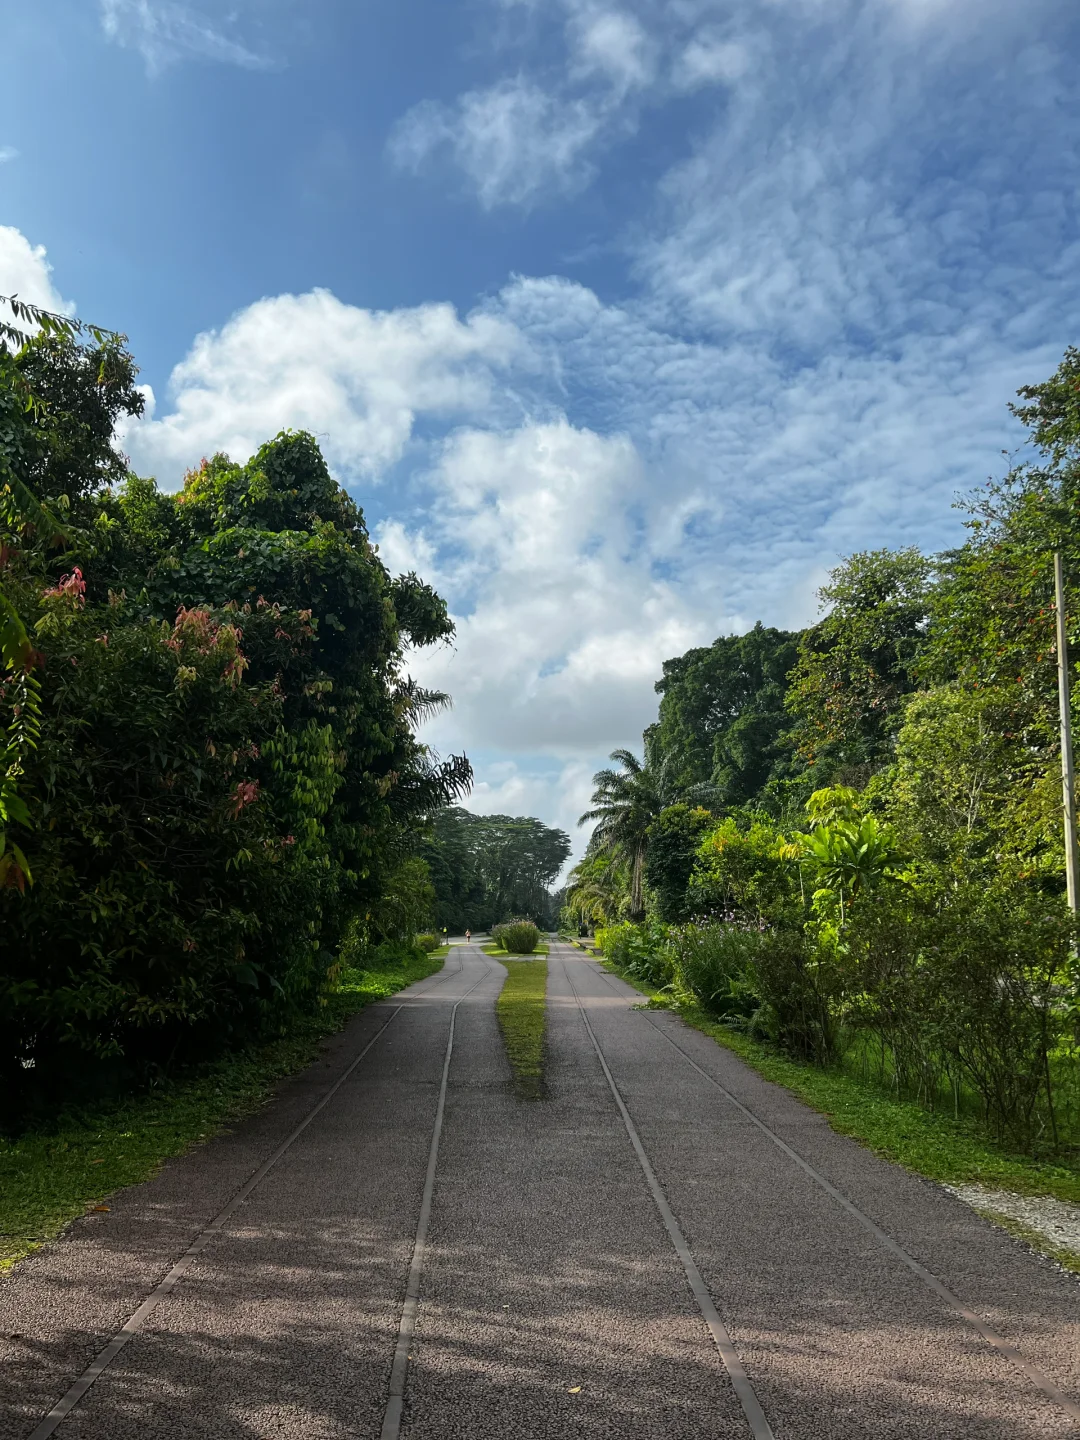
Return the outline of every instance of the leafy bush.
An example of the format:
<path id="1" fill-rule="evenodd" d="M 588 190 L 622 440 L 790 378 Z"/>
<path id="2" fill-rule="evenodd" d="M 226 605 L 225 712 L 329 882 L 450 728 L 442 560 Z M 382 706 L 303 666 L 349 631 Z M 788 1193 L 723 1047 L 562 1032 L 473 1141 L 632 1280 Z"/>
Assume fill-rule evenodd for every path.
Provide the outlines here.
<path id="1" fill-rule="evenodd" d="M 500 943 L 507 953 L 512 954 L 524 955 L 533 953 L 540 939 L 539 928 L 532 921 L 515 921 L 505 926 L 499 927 L 502 932 Z"/>
<path id="2" fill-rule="evenodd" d="M 729 924 L 691 925 L 673 931 L 668 945 L 670 984 L 673 998 L 677 1004 L 690 1004 L 698 1006 L 727 1023 L 746 1024 L 759 1008 L 755 969 L 758 934 Z"/>
<path id="3" fill-rule="evenodd" d="M 413 733 L 428 697 L 401 675 L 404 646 L 429 644 L 453 632 L 444 603 L 414 576 L 391 579 L 371 545 L 361 513 L 332 477 L 311 435 L 282 433 L 241 467 L 218 455 L 193 471 L 177 496 L 132 476 L 115 492 L 96 484 L 124 473 L 89 442 L 112 433 L 108 414 L 87 429 L 84 413 L 102 387 L 101 368 L 43 347 L 36 353 L 35 384 L 56 403 L 7 415 L 0 461 L 72 523 L 68 551 L 58 560 L 40 526 L 13 525 L 7 502 L 0 506 L 4 596 L 32 630 L 41 704 L 39 744 L 20 758 L 18 841 L 30 864 L 0 890 L 0 1108 L 16 1122 L 41 1100 L 100 1085 L 114 1088 L 264 1033 L 283 1033 L 297 1013 L 317 1007 L 353 939 L 354 917 L 369 917 L 362 942 L 429 924 L 430 879 L 414 851 L 424 819 L 462 791 L 471 773 L 463 756 L 437 764 Z M 0 736 L 10 729 L 20 697 L 4 671 L 0 686 Z"/>
<path id="4" fill-rule="evenodd" d="M 751 924 L 762 918 L 774 923 L 801 924 L 803 907 L 798 869 L 785 852 L 786 836 L 764 817 L 755 817 L 743 828 L 734 817 L 727 817 L 703 837 L 688 888 L 688 906 L 693 914 L 721 919 L 741 917 Z"/>
<path id="5" fill-rule="evenodd" d="M 442 944 L 440 937 L 433 933 L 428 932 L 416 935 L 416 942 L 425 953 L 431 953 L 438 948 Z"/>
<path id="6" fill-rule="evenodd" d="M 496 924 L 491 927 L 490 935 L 493 943 L 499 948 L 505 948 L 504 943 L 504 939 L 505 933 L 508 928 L 506 924 Z"/>
<path id="7" fill-rule="evenodd" d="M 404 966 L 424 957 L 425 951 L 418 943 L 399 939 L 386 939 L 368 951 L 366 968 L 377 970 Z"/>
<path id="8" fill-rule="evenodd" d="M 1004 876 L 996 886 L 957 885 L 951 870 L 943 883 L 933 876 L 917 885 L 880 894 L 875 905 L 857 909 L 847 935 L 849 983 L 853 998 L 849 1024 L 875 1036 L 891 1056 L 896 1086 L 932 1101 L 942 1079 L 970 1085 L 981 1099 L 985 1123 L 1000 1137 L 1020 1146 L 1058 1137 L 1051 1060 L 1068 1052 L 1075 1066 L 1075 1012 L 1077 927 L 1058 899 Z"/>
<path id="9" fill-rule="evenodd" d="M 670 959 L 666 946 L 670 928 L 654 920 L 640 925 L 624 922 L 598 929 L 596 939 L 605 956 L 625 971 L 651 985 L 662 987 L 670 980 Z"/>

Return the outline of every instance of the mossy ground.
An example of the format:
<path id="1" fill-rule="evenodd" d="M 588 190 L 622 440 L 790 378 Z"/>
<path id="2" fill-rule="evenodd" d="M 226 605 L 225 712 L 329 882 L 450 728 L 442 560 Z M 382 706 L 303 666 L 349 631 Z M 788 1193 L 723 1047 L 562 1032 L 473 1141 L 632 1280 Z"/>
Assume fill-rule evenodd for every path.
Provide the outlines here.
<path id="1" fill-rule="evenodd" d="M 0 1138 L 0 1274 L 57 1234 L 73 1219 L 121 1188 L 150 1178 L 165 1159 L 185 1152 L 260 1107 L 269 1097 L 276 1083 L 310 1064 L 325 1037 L 339 1030 L 355 1012 L 441 969 L 446 952 L 445 947 L 410 964 L 377 971 L 346 971 L 337 990 L 316 1014 L 300 1019 L 288 1037 L 219 1060 L 122 1104 L 81 1111 L 72 1108 L 49 1125 L 11 1139 Z"/>
<path id="2" fill-rule="evenodd" d="M 508 973 L 496 1005 L 496 1011 L 506 1050 L 513 1072 L 515 1092 L 523 1099 L 540 1099 L 544 1092 L 547 962 L 545 957 L 511 957 L 500 951 Z"/>

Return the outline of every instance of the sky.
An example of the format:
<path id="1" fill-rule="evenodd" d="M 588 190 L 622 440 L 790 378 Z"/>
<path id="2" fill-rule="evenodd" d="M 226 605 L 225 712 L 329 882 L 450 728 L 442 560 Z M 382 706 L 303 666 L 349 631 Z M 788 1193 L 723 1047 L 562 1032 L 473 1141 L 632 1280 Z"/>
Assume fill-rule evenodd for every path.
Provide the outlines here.
<path id="1" fill-rule="evenodd" d="M 0 92 L 0 288 L 127 333 L 147 391 L 147 411 L 121 437 L 134 469 L 172 490 L 203 456 L 222 450 L 241 461 L 283 427 L 313 430 L 338 478 L 360 502 L 388 567 L 419 572 L 446 596 L 458 627 L 454 645 L 409 657 L 414 674 L 455 697 L 426 735 L 442 752 L 467 750 L 477 773 L 471 809 L 535 815 L 574 834 L 596 770 L 615 746 L 639 747 L 664 659 L 756 622 L 796 628 L 816 618 L 818 586 L 846 553 L 885 546 L 947 547 L 963 533 L 954 498 L 1004 470 L 1023 437 L 1006 408 L 1018 386 L 1047 377 L 1080 333 L 1080 10 L 1069 0 L 235 0 L 0 0 L 5 76 Z"/>

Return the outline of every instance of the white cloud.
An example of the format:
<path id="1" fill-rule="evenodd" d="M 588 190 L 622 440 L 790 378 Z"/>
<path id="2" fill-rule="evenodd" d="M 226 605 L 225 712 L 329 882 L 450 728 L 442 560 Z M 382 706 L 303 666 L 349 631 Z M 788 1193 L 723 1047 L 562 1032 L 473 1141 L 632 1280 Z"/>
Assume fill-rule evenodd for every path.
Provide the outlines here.
<path id="1" fill-rule="evenodd" d="M 59 313 L 74 313 L 72 302 L 65 301 L 55 287 L 51 278 L 52 268 L 47 260 L 45 246 L 33 246 L 17 228 L 0 225 L 0 294 L 6 295 L 17 294 L 22 300 Z"/>
<path id="2" fill-rule="evenodd" d="M 484 208 L 506 205 L 531 206 L 579 191 L 594 175 L 594 152 L 601 143 L 632 134 L 638 122 L 637 96 L 648 90 L 655 77 L 659 48 L 654 38 L 631 12 L 576 0 L 564 0 L 561 42 L 565 57 L 563 72 L 547 79 L 520 71 L 464 93 L 449 105 L 425 100 L 410 110 L 395 127 L 387 150 L 397 165 L 418 171 L 436 155 L 448 154 L 471 184 Z"/>
<path id="3" fill-rule="evenodd" d="M 217 20 L 182 0 L 100 0 L 101 21 L 106 35 L 123 46 L 137 50 L 142 56 L 150 74 L 156 74 L 173 62 L 188 58 L 207 60 L 253 69 L 265 68 L 273 62 L 237 39 L 228 35 Z"/>
<path id="4" fill-rule="evenodd" d="M 0 164 L 9 162 L 17 158 L 19 154 L 18 150 L 12 146 L 6 145 L 0 147 Z"/>
<path id="5" fill-rule="evenodd" d="M 402 167 L 417 170 L 440 152 L 448 152 L 476 189 L 477 196 L 487 209 L 499 204 L 528 204 L 542 196 L 563 195 L 583 186 L 593 173 L 587 152 L 605 122 L 606 106 L 581 98 L 561 98 L 518 76 L 488 88 L 463 94 L 452 108 L 425 101 L 406 114 L 396 126 L 388 146 L 392 158 Z"/>
<path id="6" fill-rule="evenodd" d="M 652 514 L 664 507 L 632 442 L 619 435 L 603 436 L 560 420 L 526 424 L 508 432 L 463 430 L 449 438 L 431 474 L 424 529 L 409 558 L 424 546 L 444 557 L 438 575 L 459 622 L 455 648 L 417 657 L 424 679 L 448 687 L 455 696 L 455 712 L 438 726 L 441 743 L 572 757 L 582 749 L 600 750 L 638 738 L 654 707 L 651 689 L 662 659 L 711 634 L 720 617 L 696 611 L 683 589 L 654 574 L 651 528 L 640 526 L 634 512 L 642 506 Z M 375 532 L 385 551 L 403 554 L 399 524 L 391 521 Z"/>
<path id="7" fill-rule="evenodd" d="M 697 34 L 676 56 L 672 65 L 672 81 L 676 91 L 691 91 L 716 83 L 735 84 L 751 70 L 753 63 L 752 45 L 745 39 L 726 39 L 721 33 L 705 29 Z"/>
<path id="8" fill-rule="evenodd" d="M 345 304 L 323 289 L 261 300 L 235 315 L 221 330 L 201 334 L 170 379 L 171 411 L 157 419 L 153 396 L 145 417 L 129 425 L 123 438 L 135 467 L 173 486 L 201 456 L 222 449 L 238 460 L 246 460 L 263 441 L 283 427 L 310 429 L 323 439 L 329 460 L 348 478 L 378 476 L 403 455 L 418 414 L 446 420 L 505 410 L 507 398 L 495 392 L 494 375 L 524 349 L 516 329 L 496 316 L 476 315 L 463 323 L 451 306 L 435 304 L 381 314 Z"/>
<path id="9" fill-rule="evenodd" d="M 571 72 L 577 75 L 599 75 L 614 85 L 617 92 L 625 93 L 649 83 L 654 75 L 654 44 L 638 20 L 626 11 L 589 8 L 573 13 L 568 27 Z"/>

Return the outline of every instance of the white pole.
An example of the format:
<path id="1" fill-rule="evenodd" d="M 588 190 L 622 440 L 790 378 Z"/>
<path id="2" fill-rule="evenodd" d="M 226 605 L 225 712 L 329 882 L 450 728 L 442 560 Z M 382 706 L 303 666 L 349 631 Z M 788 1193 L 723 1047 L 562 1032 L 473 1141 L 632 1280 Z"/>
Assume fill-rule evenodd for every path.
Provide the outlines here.
<path id="1" fill-rule="evenodd" d="M 1061 739 L 1061 753 L 1066 879 L 1068 906 L 1075 915 L 1080 905 L 1080 858 L 1077 851 L 1077 828 L 1073 754 L 1071 736 L 1071 695 L 1062 557 L 1060 552 L 1054 552 L 1058 679 Z"/>

